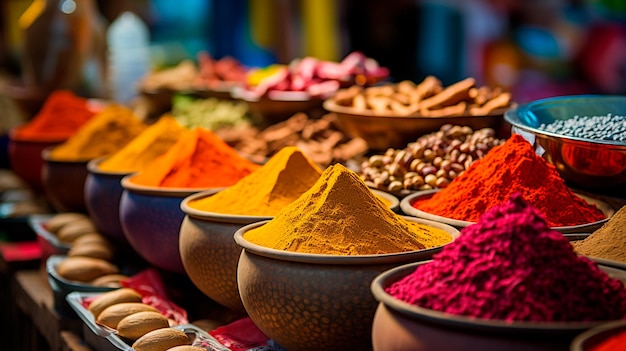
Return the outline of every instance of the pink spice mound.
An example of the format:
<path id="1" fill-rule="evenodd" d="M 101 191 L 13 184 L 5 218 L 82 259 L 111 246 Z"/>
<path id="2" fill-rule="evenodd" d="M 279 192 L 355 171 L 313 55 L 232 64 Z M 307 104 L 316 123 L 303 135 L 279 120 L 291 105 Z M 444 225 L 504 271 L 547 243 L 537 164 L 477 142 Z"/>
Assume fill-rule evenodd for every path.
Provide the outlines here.
<path id="1" fill-rule="evenodd" d="M 611 278 L 588 259 L 582 256 L 577 256 L 569 242 L 561 233 L 551 230 L 545 218 L 516 192 L 505 204 L 495 206 L 481 217 L 477 223 L 463 229 L 459 238 L 447 246 L 428 263 L 420 265 L 415 271 L 385 289 L 389 294 L 405 302 L 426 308 L 452 314 L 492 320 L 547 322 L 578 322 L 626 319 L 626 289 L 621 281 Z"/>

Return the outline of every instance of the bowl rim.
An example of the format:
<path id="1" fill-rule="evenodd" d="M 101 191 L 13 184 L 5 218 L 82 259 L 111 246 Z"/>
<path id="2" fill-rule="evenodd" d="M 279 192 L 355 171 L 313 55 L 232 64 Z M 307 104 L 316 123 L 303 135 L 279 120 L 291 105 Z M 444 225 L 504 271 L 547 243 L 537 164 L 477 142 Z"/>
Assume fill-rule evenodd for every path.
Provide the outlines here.
<path id="1" fill-rule="evenodd" d="M 417 120 L 433 120 L 434 117 L 423 116 L 418 113 L 415 113 L 407 115 L 401 115 L 388 112 L 380 112 L 368 109 L 366 110 L 359 110 L 352 107 L 344 106 L 337 104 L 332 97 L 325 99 L 322 105 L 325 110 L 338 114 L 338 116 L 347 116 L 363 118 L 382 119 L 396 119 L 400 120 L 404 119 Z M 441 120 L 461 118 L 502 118 L 506 111 L 514 107 L 518 107 L 516 103 L 511 103 L 511 106 L 496 109 L 486 115 L 453 115 L 449 116 L 435 117 L 436 120 Z"/>
<path id="2" fill-rule="evenodd" d="M 44 138 L 40 139 L 33 139 L 18 137 L 17 133 L 20 128 L 24 127 L 26 123 L 22 124 L 9 129 L 8 134 L 8 140 L 12 142 L 16 142 L 34 144 L 53 144 L 49 146 L 54 146 L 62 143 L 66 141 L 69 137 L 59 138 L 52 138 L 48 139 Z"/>
<path id="3" fill-rule="evenodd" d="M 99 168 L 99 164 L 111 156 L 104 156 L 90 160 L 87 164 L 87 171 L 91 174 L 102 176 L 106 176 L 121 177 L 132 174 L 136 173 L 136 171 L 104 171 Z"/>
<path id="4" fill-rule="evenodd" d="M 626 320 L 621 320 L 619 321 L 613 321 L 601 324 L 585 331 L 575 337 L 572 341 L 570 348 L 571 351 L 589 351 L 587 343 L 590 342 L 595 346 L 603 341 L 606 341 L 608 337 L 615 335 L 626 330 Z"/>
<path id="5" fill-rule="evenodd" d="M 68 280 L 59 275 L 56 268 L 61 261 L 70 256 L 66 255 L 57 254 L 49 256 L 45 263 L 48 276 L 54 283 L 59 285 L 60 288 L 69 292 L 74 291 L 78 288 L 85 292 L 104 292 L 113 290 L 118 289 L 113 287 L 102 287 L 94 286 L 88 283 Z"/>
<path id="6" fill-rule="evenodd" d="M 134 193 L 146 195 L 173 197 L 185 197 L 200 191 L 212 191 L 216 192 L 224 188 L 191 188 L 169 187 L 161 187 L 141 185 L 132 182 L 132 178 L 138 173 L 132 173 L 123 177 L 120 182 L 124 190 Z"/>
<path id="7" fill-rule="evenodd" d="M 445 231 L 452 236 L 452 240 L 445 244 L 427 249 L 393 253 L 368 255 L 346 255 L 316 254 L 296 252 L 275 249 L 255 244 L 244 238 L 244 233 L 247 231 L 263 225 L 271 220 L 265 220 L 249 224 L 240 228 L 235 232 L 233 237 L 235 241 L 244 251 L 257 255 L 275 259 L 294 262 L 318 264 L 336 264 L 343 265 L 366 264 L 385 264 L 390 263 L 405 262 L 410 259 L 420 261 L 434 253 L 440 252 L 442 248 L 456 240 L 460 235 L 458 229 L 443 223 L 428 220 L 414 217 L 400 216 L 409 221 L 428 225 Z"/>
<path id="8" fill-rule="evenodd" d="M 589 139 L 559 134 L 526 125 L 519 117 L 520 114 L 525 112 L 530 113 L 531 108 L 543 105 L 556 103 L 565 104 L 580 103 L 579 101 L 585 99 L 614 100 L 622 100 L 626 103 L 626 97 L 618 95 L 586 94 L 570 95 L 553 97 L 535 100 L 528 103 L 516 106 L 509 109 L 504 113 L 504 120 L 513 126 L 513 129 L 518 128 L 526 132 L 529 132 L 538 137 L 543 139 L 550 138 L 556 139 L 562 142 L 572 142 L 594 144 L 601 145 L 606 148 L 621 148 L 626 147 L 626 141 L 613 141 Z"/>
<path id="9" fill-rule="evenodd" d="M 400 207 L 404 213 L 408 215 L 445 223 L 460 228 L 464 228 L 477 223 L 468 221 L 453 219 L 425 212 L 413 207 L 411 204 L 415 199 L 433 194 L 441 190 L 442 189 L 432 189 L 428 190 L 418 191 L 404 197 L 400 202 Z M 610 211 L 599 208 L 606 218 L 598 221 L 572 226 L 564 226 L 552 227 L 550 228 L 562 233 L 580 233 L 586 231 L 592 231 L 598 228 L 609 220 L 615 213 L 615 209 L 607 203 L 596 197 L 585 194 L 583 194 L 573 191 L 574 194 L 586 201 L 588 198 L 603 204 L 603 207 L 610 208 Z"/>
<path id="10" fill-rule="evenodd" d="M 32 215 L 28 217 L 28 223 L 32 230 L 36 233 L 38 237 L 46 241 L 56 249 L 62 251 L 66 253 L 71 249 L 72 245 L 71 243 L 66 243 L 59 240 L 57 236 L 48 231 L 44 226 L 45 223 L 51 219 L 55 215 L 51 214 L 42 214 L 40 215 Z"/>
<path id="11" fill-rule="evenodd" d="M 582 331 L 610 321 L 566 322 L 538 322 L 518 321 L 508 322 L 500 320 L 484 319 L 452 314 L 434 310 L 411 304 L 396 298 L 387 293 L 384 289 L 411 273 L 420 265 L 427 264 L 433 260 L 414 262 L 395 267 L 383 272 L 375 277 L 370 284 L 371 293 L 379 303 L 405 316 L 441 326 L 452 327 L 460 327 L 476 331 L 497 332 L 523 333 L 532 332 L 556 332 L 569 333 L 577 331 Z M 604 271 L 612 272 L 626 279 L 626 271 L 609 267 L 598 265 Z"/>
<path id="12" fill-rule="evenodd" d="M 213 189 L 211 190 L 207 190 L 192 194 L 187 196 L 181 201 L 180 208 L 185 214 L 193 218 L 209 221 L 228 223 L 247 224 L 262 220 L 268 220 L 273 218 L 273 216 L 259 216 L 247 215 L 227 214 L 200 210 L 189 205 L 190 202 L 211 196 L 224 189 L 217 190 Z"/>
<path id="13" fill-rule="evenodd" d="M 374 194 L 387 200 L 390 202 L 389 208 L 393 210 L 396 210 L 400 208 L 400 200 L 394 195 L 390 193 L 383 191 L 379 189 L 371 188 L 368 187 Z"/>
<path id="14" fill-rule="evenodd" d="M 60 144 L 54 145 L 44 148 L 41 153 L 41 157 L 44 162 L 45 163 L 68 164 L 85 164 L 85 167 L 92 158 L 72 159 L 56 159 L 51 156 L 52 150 Z"/>

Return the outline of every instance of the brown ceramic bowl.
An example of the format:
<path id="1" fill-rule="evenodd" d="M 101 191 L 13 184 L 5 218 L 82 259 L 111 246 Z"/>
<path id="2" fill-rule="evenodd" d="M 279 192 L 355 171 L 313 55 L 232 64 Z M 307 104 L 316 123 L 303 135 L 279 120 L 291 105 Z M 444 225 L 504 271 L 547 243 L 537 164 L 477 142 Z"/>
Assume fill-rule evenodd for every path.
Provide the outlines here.
<path id="1" fill-rule="evenodd" d="M 191 281 L 207 296 L 222 305 L 239 312 L 246 313 L 237 288 L 237 266 L 242 249 L 235 242 L 233 238 L 235 232 L 244 226 L 259 221 L 271 219 L 273 217 L 261 216 L 230 215 L 199 210 L 189 206 L 189 202 L 213 195 L 216 192 L 202 192 L 186 197 L 181 203 L 181 209 L 186 215 L 180 228 L 179 249 L 184 268 Z"/>
<path id="2" fill-rule="evenodd" d="M 41 157 L 43 158 L 42 179 L 46 196 L 54 209 L 60 212 L 78 212 L 87 213 L 84 188 L 87 175 L 87 164 L 89 160 L 66 161 L 62 160 L 56 160 L 50 157 L 51 147 L 43 150 Z"/>
<path id="3" fill-rule="evenodd" d="M 326 99 L 323 104 L 325 110 L 335 113 L 343 130 L 351 137 L 361 137 L 367 142 L 370 149 L 383 151 L 389 148 L 405 148 L 408 143 L 416 140 L 422 135 L 437 131 L 443 124 L 464 125 L 470 126 L 474 130 L 488 127 L 498 131 L 503 121 L 504 109 L 500 109 L 489 115 L 480 116 L 427 117 L 416 115 L 402 116 L 391 112 L 381 113 L 370 110 L 361 111 L 351 107 L 338 105 L 331 99 Z"/>
<path id="4" fill-rule="evenodd" d="M 442 189 L 433 189 L 431 190 L 419 191 L 406 196 L 400 201 L 400 206 L 403 212 L 407 215 L 439 222 L 447 224 L 460 229 L 476 223 L 473 222 L 460 220 L 445 217 L 422 211 L 412 206 L 415 201 L 428 198 Z M 594 222 L 579 225 L 569 226 L 553 227 L 553 229 L 562 233 L 590 233 L 600 228 L 616 211 L 611 205 L 598 198 L 592 196 L 574 193 L 588 203 L 596 205 L 602 211 L 606 218 L 602 220 Z"/>
<path id="5" fill-rule="evenodd" d="M 439 252 L 443 247 L 400 253 L 354 256 L 308 254 L 272 249 L 251 243 L 244 238 L 244 232 L 267 223 L 263 221 L 248 225 L 238 230 L 234 237 L 237 244 L 243 248 L 237 270 L 238 286 L 242 301 L 249 316 L 259 329 L 278 344 L 286 349 L 302 351 L 315 350 L 371 350 L 371 327 L 377 303 L 371 295 L 369 286 L 374 277 L 386 270 L 402 264 L 430 259 L 434 253 Z M 443 229 L 456 238 L 460 233 L 451 226 L 421 219 L 407 218 L 412 221 L 423 223 Z"/>
<path id="6" fill-rule="evenodd" d="M 44 188 L 42 177 L 43 160 L 42 155 L 43 150 L 60 144 L 65 140 L 38 141 L 22 139 L 16 136 L 14 130 L 9 133 L 8 148 L 8 153 L 11 169 L 16 175 L 36 192 L 43 192 Z"/>
<path id="7" fill-rule="evenodd" d="M 586 331 L 577 336 L 572 342 L 570 349 L 570 351 L 590 351 L 597 347 L 606 340 L 620 333 L 626 332 L 626 320 L 621 320 L 602 324 Z M 622 348 L 626 348 L 626 345 L 621 345 Z"/>
<path id="8" fill-rule="evenodd" d="M 139 185 L 132 182 L 133 175 L 129 175 L 122 178 L 121 183 L 124 190 L 121 197 L 119 211 L 121 225 L 125 236 L 130 245 L 138 255 L 154 266 L 170 272 L 181 274 L 186 273 L 182 263 L 179 247 L 179 233 L 185 214 L 180 207 L 181 202 L 185 197 L 201 191 L 209 191 L 209 189 L 189 188 L 165 188 Z M 222 189 L 214 189 L 215 192 Z"/>
<path id="9" fill-rule="evenodd" d="M 508 322 L 496 320 L 473 319 L 468 317 L 453 315 L 416 306 L 397 299 L 385 292 L 385 288 L 413 272 L 417 266 L 427 262 L 416 262 L 393 268 L 379 275 L 371 283 L 371 293 L 379 302 L 372 325 L 372 340 L 375 351 L 447 351 L 470 350 L 493 351 L 552 351 L 559 350 L 566 351 L 575 336 L 588 329 L 599 325 L 604 322 Z M 600 268 L 611 276 L 626 282 L 626 271 L 600 265 Z"/>

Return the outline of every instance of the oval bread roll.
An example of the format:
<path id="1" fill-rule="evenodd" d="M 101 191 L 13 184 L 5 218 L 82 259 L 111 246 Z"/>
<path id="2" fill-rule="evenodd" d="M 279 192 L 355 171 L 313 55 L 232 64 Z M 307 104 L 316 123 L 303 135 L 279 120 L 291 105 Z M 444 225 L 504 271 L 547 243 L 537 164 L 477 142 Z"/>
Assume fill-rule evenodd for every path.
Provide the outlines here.
<path id="1" fill-rule="evenodd" d="M 94 233 L 89 233 L 82 235 L 74 240 L 73 245 L 81 245 L 91 243 L 98 243 L 102 245 L 104 245 L 112 249 L 113 247 L 108 239 L 101 234 L 100 233 L 92 232 Z"/>
<path id="2" fill-rule="evenodd" d="M 206 349 L 202 347 L 189 345 L 180 345 L 182 346 L 177 346 L 167 349 L 167 351 L 206 351 Z"/>
<path id="3" fill-rule="evenodd" d="M 138 292 L 133 289 L 129 288 L 121 288 L 119 289 L 110 291 L 102 294 L 97 297 L 92 301 L 88 307 L 88 309 L 94 316 L 94 318 L 98 318 L 99 314 L 106 308 L 110 306 L 118 303 L 129 302 L 142 302 L 142 296 Z"/>
<path id="4" fill-rule="evenodd" d="M 159 312 L 156 308 L 150 305 L 139 302 L 124 302 L 120 303 L 114 304 L 104 309 L 99 315 L 96 319 L 96 324 L 104 325 L 117 330 L 118 323 L 124 318 L 135 313 L 140 312 L 148 311 L 155 312 Z"/>
<path id="5" fill-rule="evenodd" d="M 57 234 L 62 227 L 69 223 L 82 220 L 89 219 L 87 215 L 81 213 L 73 212 L 66 212 L 64 213 L 60 213 L 52 217 L 47 221 L 44 224 L 45 229 L 54 234 Z"/>
<path id="6" fill-rule="evenodd" d="M 159 312 L 146 311 L 144 312 L 139 312 L 128 315 L 119 321 L 116 328 L 119 336 L 129 339 L 135 340 L 147 333 L 154 330 L 169 327 L 169 323 L 167 318 Z M 101 315 L 101 316 L 105 314 L 106 310 Z"/>
<path id="7" fill-rule="evenodd" d="M 121 287 L 120 280 L 128 278 L 128 276 L 123 274 L 117 274 L 110 274 L 98 277 L 92 281 L 91 280 L 91 285 L 99 287 Z"/>
<path id="8" fill-rule="evenodd" d="M 117 273 L 119 272 L 119 268 L 115 265 L 105 260 L 90 257 L 78 256 L 73 257 L 66 257 L 57 265 L 56 270 L 60 276 L 68 280 L 83 282 L 89 282 L 100 276 Z"/>
<path id="9" fill-rule="evenodd" d="M 68 243 L 72 243 L 79 237 L 85 234 L 89 233 L 98 232 L 93 222 L 89 219 L 84 219 L 82 220 L 74 221 L 69 223 L 65 225 L 58 231 L 57 236 L 60 241 Z"/>
<path id="10" fill-rule="evenodd" d="M 165 351 L 175 346 L 188 345 L 190 344 L 189 338 L 183 331 L 167 327 L 155 330 L 147 333 L 135 341 L 132 346 L 135 351 Z"/>
<path id="11" fill-rule="evenodd" d="M 106 261 L 110 261 L 113 257 L 113 252 L 111 248 L 106 245 L 100 243 L 94 242 L 77 245 L 78 244 L 74 243 L 68 252 L 66 256 L 73 257 L 80 256 L 85 257 L 89 257 L 98 258 Z"/>

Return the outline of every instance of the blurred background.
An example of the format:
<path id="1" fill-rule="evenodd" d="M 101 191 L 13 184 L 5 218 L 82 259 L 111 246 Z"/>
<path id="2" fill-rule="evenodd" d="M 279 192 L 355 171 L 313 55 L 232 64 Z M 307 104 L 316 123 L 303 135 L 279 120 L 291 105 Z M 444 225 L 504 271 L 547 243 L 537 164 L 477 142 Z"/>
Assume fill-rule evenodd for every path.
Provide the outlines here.
<path id="1" fill-rule="evenodd" d="M 340 0 L 17 0 L 1 0 L 0 5 L 0 86 L 3 130 L 25 116 L 11 113 L 12 101 L 26 101 L 33 110 L 54 85 L 46 89 L 28 84 L 33 65 L 55 66 L 54 60 L 70 61 L 73 56 L 53 57 L 38 50 L 69 27 L 82 33 L 91 50 L 103 50 L 95 45 L 104 38 L 103 32 L 122 12 L 131 11 L 144 22 L 149 32 L 150 65 L 155 69 L 172 66 L 186 59 L 196 60 L 198 51 L 206 51 L 216 58 L 232 56 L 249 67 L 261 67 L 276 63 L 288 63 L 293 59 L 311 55 L 322 59 L 339 61 L 350 52 L 358 50 L 390 69 L 392 81 L 410 80 L 419 81 L 428 75 L 434 75 L 447 85 L 470 76 L 475 77 L 479 83 L 502 87 L 512 92 L 514 100 L 521 103 L 544 97 L 585 93 L 626 94 L 626 1 L 616 0 Z M 36 28 L 48 8 L 89 18 L 82 26 L 53 19 L 42 28 Z M 97 89 L 99 75 L 93 73 L 95 83 L 75 87 L 78 94 L 95 96 L 104 94 Z M 107 56 L 96 56 L 102 65 Z M 92 32 L 90 27 L 95 21 L 99 26 Z M 68 65 L 87 65 L 83 62 Z"/>

